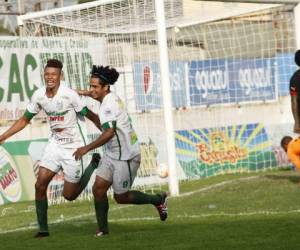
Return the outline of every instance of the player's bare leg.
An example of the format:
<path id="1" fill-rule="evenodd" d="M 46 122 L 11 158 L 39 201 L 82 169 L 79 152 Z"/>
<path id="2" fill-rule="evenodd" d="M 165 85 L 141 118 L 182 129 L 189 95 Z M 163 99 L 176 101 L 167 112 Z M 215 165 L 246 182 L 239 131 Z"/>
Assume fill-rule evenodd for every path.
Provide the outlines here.
<path id="1" fill-rule="evenodd" d="M 62 194 L 65 199 L 69 201 L 73 201 L 74 200 L 78 197 L 82 190 L 80 184 L 78 183 L 72 183 L 65 180 L 64 183 L 63 193 Z"/>
<path id="2" fill-rule="evenodd" d="M 35 193 L 36 211 L 39 228 L 39 229 L 38 233 L 34 236 L 37 238 L 49 236 L 48 226 L 47 219 L 48 201 L 47 200 L 47 188 L 50 182 L 55 175 L 57 173 L 50 171 L 50 170 L 40 166 L 37 179 L 35 186 Z"/>

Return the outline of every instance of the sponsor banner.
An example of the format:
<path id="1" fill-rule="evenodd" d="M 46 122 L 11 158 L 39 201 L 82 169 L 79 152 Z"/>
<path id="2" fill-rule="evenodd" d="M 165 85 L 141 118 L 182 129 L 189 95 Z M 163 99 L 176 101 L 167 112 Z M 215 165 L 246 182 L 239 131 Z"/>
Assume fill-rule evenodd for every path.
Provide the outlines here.
<path id="1" fill-rule="evenodd" d="M 177 159 L 185 173 L 187 177 L 191 178 L 196 177 L 206 177 L 222 173 L 228 173 L 244 171 L 254 171 L 267 168 L 276 167 L 277 165 L 276 157 L 272 149 L 272 143 L 269 139 L 263 124 L 248 124 L 246 125 L 239 125 L 227 127 L 200 129 L 186 130 L 176 131 L 175 135 Z"/>
<path id="2" fill-rule="evenodd" d="M 227 103 L 232 102 L 230 94 L 229 77 L 228 62 L 225 60 L 207 60 L 205 61 L 193 61 L 189 63 L 189 82 L 190 102 L 192 106 L 197 105 L 207 105 L 221 103 Z"/>
<path id="3" fill-rule="evenodd" d="M 192 106 L 231 103 L 236 103 L 256 101 L 265 101 L 276 100 L 275 61 L 274 59 L 253 59 L 225 60 L 217 60 L 193 61 L 189 63 L 189 82 L 190 102 Z"/>
<path id="4" fill-rule="evenodd" d="M 34 174 L 32 170 L 33 162 L 31 158 L 28 153 L 28 149 L 30 145 L 31 141 L 18 141 L 16 142 L 7 142 L 0 147 L 0 197 L 3 197 L 0 200 L 0 205 L 8 203 L 34 199 L 34 190 L 35 178 Z M 36 140 L 37 142 L 40 140 Z"/>
<path id="5" fill-rule="evenodd" d="M 222 59 L 185 62 L 170 62 L 170 79 L 172 90 L 172 101 L 175 108 L 187 106 L 187 98 L 189 98 L 189 102 L 191 106 L 212 105 L 217 104 L 236 103 L 266 101 L 272 101 L 277 99 L 277 87 L 278 79 L 276 69 L 277 60 L 273 58 L 267 59 L 259 59 L 244 59 L 228 60 Z M 150 63 L 136 63 L 134 69 L 135 95 L 137 110 L 143 110 L 160 109 L 162 106 L 162 99 L 160 79 L 158 64 L 154 62 Z M 279 73 L 279 80 L 284 81 L 281 78 L 283 74 L 282 69 Z M 185 68 L 187 66 L 188 77 L 186 77 Z"/>
<path id="6" fill-rule="evenodd" d="M 155 62 L 149 63 L 135 63 L 134 68 L 135 95 L 136 102 L 136 106 L 137 110 L 144 111 L 155 109 L 160 109 L 162 106 L 162 87 L 160 81 L 159 64 Z M 171 62 L 169 66 L 170 72 L 170 80 L 172 95 L 172 99 L 173 107 L 182 107 L 186 106 L 186 97 L 185 74 L 185 64 L 182 62 Z"/>
<path id="7" fill-rule="evenodd" d="M 32 37 L 4 37 L 0 37 L 0 100 L 1 104 L 0 111 L 0 120 L 11 120 L 19 118 L 23 113 L 30 98 L 36 89 L 44 84 L 43 74 L 44 66 L 49 58 L 57 58 L 63 62 L 64 79 L 65 83 L 73 88 L 83 88 L 87 86 L 89 81 L 89 73 L 93 64 L 101 64 L 105 63 L 106 54 L 105 51 L 105 41 L 100 38 L 92 38 L 78 39 L 74 38 Z"/>
<path id="8" fill-rule="evenodd" d="M 0 190 L 2 199 L 0 201 L 4 202 L 2 203 L 9 202 L 16 202 L 20 200 L 22 193 L 22 189 L 20 175 L 14 161 L 8 152 L 2 147 L 0 147 Z"/>
<path id="9" fill-rule="evenodd" d="M 289 87 L 290 79 L 294 73 L 298 68 L 294 61 L 294 54 L 292 53 L 281 53 L 283 54 L 279 54 L 275 57 L 277 65 L 279 78 L 278 87 L 278 91 L 280 96 L 284 96 L 289 95 Z"/>
<path id="10" fill-rule="evenodd" d="M 230 73 L 229 75 L 231 98 L 234 103 L 246 102 L 257 101 L 269 101 L 277 99 L 275 75 L 275 59 L 250 59 L 246 60 L 242 59 L 240 60 L 233 60 L 229 61 L 229 67 L 228 69 Z"/>

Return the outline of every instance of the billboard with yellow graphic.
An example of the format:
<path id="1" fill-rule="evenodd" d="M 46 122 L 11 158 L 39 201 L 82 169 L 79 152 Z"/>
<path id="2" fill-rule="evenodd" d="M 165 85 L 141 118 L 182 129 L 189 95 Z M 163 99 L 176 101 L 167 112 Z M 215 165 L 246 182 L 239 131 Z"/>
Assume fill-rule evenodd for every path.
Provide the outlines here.
<path id="1" fill-rule="evenodd" d="M 263 124 L 247 124 L 243 125 L 237 125 L 228 127 L 199 129 L 176 131 L 175 135 L 176 139 L 176 148 L 177 158 L 183 170 L 188 178 L 199 177 L 206 177 L 222 173 L 226 173 L 256 170 L 264 168 L 268 168 L 277 166 L 276 158 L 272 148 L 272 143 L 269 139 Z"/>

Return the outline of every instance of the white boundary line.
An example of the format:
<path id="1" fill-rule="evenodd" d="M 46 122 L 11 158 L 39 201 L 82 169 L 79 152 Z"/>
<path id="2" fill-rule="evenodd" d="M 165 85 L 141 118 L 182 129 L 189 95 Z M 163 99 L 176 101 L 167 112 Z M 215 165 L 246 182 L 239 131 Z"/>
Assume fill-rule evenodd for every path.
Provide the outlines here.
<path id="1" fill-rule="evenodd" d="M 225 181 L 215 184 L 202 188 L 199 189 L 191 192 L 187 192 L 179 195 L 178 197 L 183 197 L 192 195 L 198 193 L 203 192 L 216 188 L 224 186 L 228 184 L 233 184 L 237 183 L 241 181 L 244 181 L 256 179 L 263 177 L 264 176 L 251 176 L 249 177 L 242 177 L 237 179 Z"/>
<path id="2" fill-rule="evenodd" d="M 266 211 L 268 210 L 262 211 L 248 212 L 242 213 L 244 212 L 238 213 L 226 213 L 224 212 L 208 214 L 190 215 L 179 215 L 172 218 L 181 219 L 190 219 L 197 218 L 218 217 L 244 217 L 256 215 L 263 215 L 267 216 L 272 215 L 277 215 L 296 214 L 300 213 L 300 209 L 296 209 L 298 210 L 280 211 Z M 120 222 L 141 221 L 149 221 L 158 220 L 158 217 L 136 217 L 132 218 L 128 218 L 114 219 L 109 220 L 109 222 Z M 38 227 L 35 225 L 29 225 L 31 226 L 22 227 L 14 229 L 4 231 L 0 231 L 0 234 L 12 233 L 15 232 L 24 231 L 32 229 L 36 229 Z M 52 224 L 56 224 L 67 221 L 72 221 L 70 217 L 69 219 L 63 220 L 65 219 L 60 219 L 49 223 L 50 225 Z M 87 223 L 90 221 L 84 220 L 86 221 L 78 222 L 79 223 Z M 93 213 L 88 214 L 93 216 Z"/>
<path id="3" fill-rule="evenodd" d="M 207 214 L 191 215 L 179 215 L 172 218 L 181 219 L 190 218 L 188 219 L 197 218 L 216 217 L 234 217 L 239 216 L 243 217 L 257 215 L 278 215 L 295 214 L 300 213 L 300 209 L 296 209 L 298 210 L 280 211 L 266 211 L 268 210 L 262 211 L 234 213 L 223 213 L 225 212 Z M 158 217 L 136 217 L 134 218 L 129 218 L 113 219 L 108 221 L 112 222 L 116 222 L 133 221 L 140 221 L 142 220 L 147 221 L 154 220 L 158 220 Z"/>
<path id="4" fill-rule="evenodd" d="M 175 216 L 175 218 L 198 218 L 220 216 L 241 216 L 264 215 L 270 215 L 283 214 L 296 213 L 300 213 L 300 210 L 292 210 L 288 211 L 260 211 L 245 213 L 222 213 L 224 212 L 212 214 L 192 215 Z M 243 177 L 232 180 L 225 181 L 205 187 L 194 191 L 181 194 L 176 197 L 183 197 L 190 196 L 194 194 L 204 192 L 220 187 L 230 184 L 234 184 L 242 181 L 246 181 L 261 178 L 264 176 L 251 176 L 249 177 Z M 95 215 L 94 211 L 93 213 L 88 213 L 76 216 L 65 218 L 61 214 L 61 218 L 53 221 L 49 222 L 50 225 L 74 220 Z M 0 230 L 0 234 L 3 234 L 28 230 L 31 229 L 36 229 L 37 225 L 36 223 L 32 223 L 28 226 L 7 230 Z M 108 221 L 111 222 L 135 221 L 141 220 L 157 220 L 157 217 L 144 217 L 140 218 L 138 217 L 136 218 L 131 218 L 113 219 Z M 134 205 L 123 205 L 109 210 L 111 211 L 120 210 Z M 10 207 L 2 210 L 1 216 L 5 215 L 7 210 L 14 209 Z M 19 211 L 22 212 L 28 212 L 33 209 L 30 206 L 30 209 Z"/>

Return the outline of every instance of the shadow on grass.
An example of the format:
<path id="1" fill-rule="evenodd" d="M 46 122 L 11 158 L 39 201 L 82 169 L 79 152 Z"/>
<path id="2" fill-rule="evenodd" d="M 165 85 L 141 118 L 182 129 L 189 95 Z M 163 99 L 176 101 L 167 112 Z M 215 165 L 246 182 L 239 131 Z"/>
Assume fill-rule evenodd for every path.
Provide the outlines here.
<path id="1" fill-rule="evenodd" d="M 298 184 L 300 181 L 300 176 L 292 175 L 272 175 L 269 174 L 264 176 L 266 177 L 264 178 L 268 178 L 274 180 L 288 180 L 293 183 Z M 295 172 L 291 172 L 291 174 L 292 174 Z"/>

